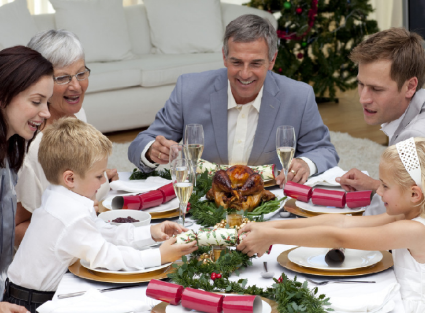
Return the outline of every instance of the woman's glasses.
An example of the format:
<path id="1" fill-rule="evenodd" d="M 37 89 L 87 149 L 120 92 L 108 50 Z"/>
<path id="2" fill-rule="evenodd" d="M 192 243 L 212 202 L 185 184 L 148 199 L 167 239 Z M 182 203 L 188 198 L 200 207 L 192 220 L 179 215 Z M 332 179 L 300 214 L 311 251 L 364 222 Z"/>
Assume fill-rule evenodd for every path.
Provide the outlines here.
<path id="1" fill-rule="evenodd" d="M 58 85 L 62 85 L 67 84 L 71 82 L 73 77 L 76 77 L 77 80 L 80 81 L 87 79 L 90 75 L 91 70 L 90 69 L 86 67 L 86 70 L 82 72 L 78 73 L 74 75 L 66 75 L 55 77 L 54 76 L 54 80 Z"/>

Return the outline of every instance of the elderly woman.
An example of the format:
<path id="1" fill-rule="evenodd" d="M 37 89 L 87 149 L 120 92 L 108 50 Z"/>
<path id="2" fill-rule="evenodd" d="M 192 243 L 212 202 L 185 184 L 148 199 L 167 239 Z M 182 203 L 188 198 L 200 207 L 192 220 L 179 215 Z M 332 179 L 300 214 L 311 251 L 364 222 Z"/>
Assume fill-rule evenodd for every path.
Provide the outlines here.
<path id="1" fill-rule="evenodd" d="M 49 108 L 51 116 L 41 128 L 41 133 L 38 134 L 31 145 L 22 167 L 18 174 L 19 179 L 16 188 L 18 202 L 16 218 L 15 245 L 19 245 L 28 227 L 33 211 L 41 205 L 41 200 L 42 194 L 49 184 L 37 159 L 39 146 L 41 140 L 44 127 L 51 124 L 56 120 L 62 117 L 75 117 L 83 121 L 87 122 L 85 113 L 82 107 L 85 94 L 89 83 L 90 69 L 85 66 L 84 52 L 81 44 L 77 37 L 71 32 L 63 30 L 49 30 L 35 35 L 29 42 L 28 47 L 37 51 L 53 64 L 54 70 L 54 84 L 53 95 L 51 99 Z M 117 175 L 116 170 L 108 170 L 108 179 L 117 179 Z"/>
<path id="2" fill-rule="evenodd" d="M 14 251 L 13 246 L 15 222 L 16 200 L 15 186 L 18 172 L 22 165 L 25 152 L 38 130 L 38 126 L 50 117 L 47 100 L 52 96 L 53 88 L 53 65 L 39 53 L 23 46 L 17 46 L 0 51 L 0 182 L 0 213 L 1 217 L 0 256 L 0 299 L 3 298 L 6 272 L 12 260 Z M 0 302 L 0 312 L 10 312 L 23 313 L 27 312 L 26 308 L 17 305 L 4 302 Z"/>

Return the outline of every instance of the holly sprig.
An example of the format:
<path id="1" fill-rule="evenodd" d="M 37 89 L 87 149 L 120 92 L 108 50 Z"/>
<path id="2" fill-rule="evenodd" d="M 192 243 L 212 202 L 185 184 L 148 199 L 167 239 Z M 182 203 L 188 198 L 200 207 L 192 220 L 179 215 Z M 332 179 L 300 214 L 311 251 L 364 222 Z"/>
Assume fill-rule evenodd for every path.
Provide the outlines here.
<path id="1" fill-rule="evenodd" d="M 176 271 L 167 276 L 172 279 L 174 283 L 187 287 L 201 289 L 212 292 L 220 292 L 257 295 L 270 299 L 278 303 L 278 311 L 281 313 L 293 313 L 297 312 L 320 313 L 331 311 L 329 299 L 324 294 L 318 295 L 318 288 L 309 289 L 306 281 L 303 283 L 297 281 L 297 276 L 292 281 L 283 272 L 279 279 L 274 279 L 274 283 L 271 287 L 261 288 L 254 285 L 248 285 L 248 279 L 240 279 L 237 281 L 230 281 L 229 278 L 232 273 L 239 275 L 239 271 L 247 267 L 252 265 L 251 258 L 239 251 L 235 250 L 230 250 L 226 253 L 223 251 L 219 259 L 215 262 L 209 262 L 205 263 L 198 260 L 199 255 L 210 252 L 211 247 L 199 247 L 199 249 L 191 254 L 189 258 L 185 256 L 182 257 L 183 264 L 172 264 Z M 221 278 L 211 279 L 213 273 L 221 273 Z"/>

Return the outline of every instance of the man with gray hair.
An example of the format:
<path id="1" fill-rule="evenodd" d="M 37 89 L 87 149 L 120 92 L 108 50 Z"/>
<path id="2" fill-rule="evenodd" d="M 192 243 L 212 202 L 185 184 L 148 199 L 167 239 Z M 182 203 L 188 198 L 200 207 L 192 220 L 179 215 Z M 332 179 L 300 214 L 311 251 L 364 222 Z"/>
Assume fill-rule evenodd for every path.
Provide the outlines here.
<path id="1" fill-rule="evenodd" d="M 237 164 L 256 165 L 275 164 L 281 168 L 276 151 L 276 129 L 282 125 L 294 126 L 297 143 L 295 154 L 287 179 L 295 182 L 304 183 L 310 175 L 322 172 L 337 165 L 339 159 L 334 147 L 330 142 L 329 131 L 322 121 L 315 102 L 315 96 L 311 86 L 271 72 L 277 56 L 277 40 L 276 31 L 269 21 L 256 15 L 243 15 L 230 23 L 226 28 L 223 45 L 223 58 L 226 69 L 181 75 L 165 107 L 157 113 L 155 121 L 147 130 L 140 133 L 130 146 L 128 153 L 130 161 L 144 172 L 152 171 L 159 164 L 167 164 L 169 157 L 169 147 L 182 139 L 186 124 L 202 124 L 205 136 L 204 141 L 205 149 L 201 158 L 219 164 Z M 283 185 L 284 179 L 283 174 L 277 178 L 278 184 Z"/>

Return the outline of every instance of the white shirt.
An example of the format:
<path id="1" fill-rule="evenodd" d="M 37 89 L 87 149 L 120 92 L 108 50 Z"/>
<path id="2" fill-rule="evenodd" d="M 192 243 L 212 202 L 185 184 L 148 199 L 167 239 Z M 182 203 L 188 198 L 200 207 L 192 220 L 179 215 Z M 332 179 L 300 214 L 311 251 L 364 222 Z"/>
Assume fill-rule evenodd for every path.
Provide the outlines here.
<path id="1" fill-rule="evenodd" d="M 228 157 L 230 165 L 239 164 L 247 165 L 253 146 L 261 105 L 262 96 L 264 87 L 262 87 L 256 98 L 252 102 L 242 105 L 237 104 L 231 91 L 230 82 L 228 82 Z M 153 140 L 147 144 L 141 154 L 141 163 L 152 168 L 156 168 L 159 164 L 149 162 L 145 156 L 148 150 L 155 140 Z M 305 157 L 299 157 L 307 163 L 310 171 L 310 176 L 317 173 L 317 167 L 311 160 Z"/>
<path id="2" fill-rule="evenodd" d="M 155 243 L 150 234 L 150 226 L 135 227 L 129 223 L 118 226 L 108 224 L 96 216 L 93 206 L 93 201 L 83 196 L 78 195 L 62 186 L 50 185 L 43 194 L 41 207 L 34 211 L 30 225 L 17 252 L 13 261 L 8 270 L 8 278 L 14 283 L 23 287 L 43 291 L 55 291 L 62 277 L 70 265 L 79 259 L 83 259 L 89 262 L 91 267 L 102 267 L 114 270 L 142 269 L 161 265 L 161 257 L 159 249 L 148 249 L 141 251 L 135 249 Z"/>
<path id="3" fill-rule="evenodd" d="M 403 114 L 397 119 L 390 122 L 381 124 L 381 129 L 389 138 L 389 142 L 391 141 L 393 136 L 394 136 L 395 131 L 397 130 L 405 115 L 408 109 L 408 107 Z"/>

